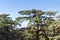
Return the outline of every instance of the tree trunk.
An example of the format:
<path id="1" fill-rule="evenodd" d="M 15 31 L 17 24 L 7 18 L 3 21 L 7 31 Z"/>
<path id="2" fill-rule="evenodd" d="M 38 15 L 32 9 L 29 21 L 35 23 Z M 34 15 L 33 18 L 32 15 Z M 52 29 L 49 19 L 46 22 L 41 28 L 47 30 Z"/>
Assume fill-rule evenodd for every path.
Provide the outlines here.
<path id="1" fill-rule="evenodd" d="M 36 40 L 39 40 L 39 24 L 37 24 L 37 28 L 36 35 Z"/>

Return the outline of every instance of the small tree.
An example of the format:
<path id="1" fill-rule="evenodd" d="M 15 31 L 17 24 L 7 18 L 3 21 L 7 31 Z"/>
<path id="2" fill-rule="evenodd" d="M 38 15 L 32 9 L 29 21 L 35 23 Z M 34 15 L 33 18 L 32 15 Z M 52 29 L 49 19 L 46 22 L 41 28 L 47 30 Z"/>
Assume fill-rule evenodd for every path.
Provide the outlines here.
<path id="1" fill-rule="evenodd" d="M 3 40 L 11 40 L 9 38 L 11 33 L 9 33 L 13 31 L 12 30 L 17 24 L 18 23 L 10 18 L 12 17 L 9 17 L 9 14 L 0 14 L 0 27 L 3 31 Z"/>

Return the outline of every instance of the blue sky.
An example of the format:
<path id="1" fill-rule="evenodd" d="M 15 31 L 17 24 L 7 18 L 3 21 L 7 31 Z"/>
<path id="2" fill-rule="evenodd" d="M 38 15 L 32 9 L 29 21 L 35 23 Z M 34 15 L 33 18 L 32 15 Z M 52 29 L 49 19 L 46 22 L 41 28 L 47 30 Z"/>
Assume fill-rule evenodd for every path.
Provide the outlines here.
<path id="1" fill-rule="evenodd" d="M 34 9 L 32 8 L 37 9 L 39 9 L 45 11 L 56 11 L 60 12 L 60 0 L 0 0 L 0 14 L 7 13 L 7 14 L 11 14 L 11 16 L 13 19 L 19 16 L 18 11 L 23 10 Z M 60 13 L 56 14 L 59 15 L 59 14 Z"/>

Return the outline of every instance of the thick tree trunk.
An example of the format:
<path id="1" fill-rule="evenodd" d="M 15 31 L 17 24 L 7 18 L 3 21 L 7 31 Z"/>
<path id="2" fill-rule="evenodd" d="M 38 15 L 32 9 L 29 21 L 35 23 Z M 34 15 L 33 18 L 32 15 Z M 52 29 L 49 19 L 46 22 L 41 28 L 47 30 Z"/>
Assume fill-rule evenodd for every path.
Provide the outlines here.
<path id="1" fill-rule="evenodd" d="M 39 30 L 37 30 L 36 36 L 36 40 L 39 40 Z"/>

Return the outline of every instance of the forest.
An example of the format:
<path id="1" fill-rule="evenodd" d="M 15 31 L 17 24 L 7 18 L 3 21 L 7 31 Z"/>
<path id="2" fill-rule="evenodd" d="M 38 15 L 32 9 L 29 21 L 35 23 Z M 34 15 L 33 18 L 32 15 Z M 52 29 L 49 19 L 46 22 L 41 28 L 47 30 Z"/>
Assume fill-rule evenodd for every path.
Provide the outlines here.
<path id="1" fill-rule="evenodd" d="M 60 40 L 60 15 L 56 16 L 56 14 L 59 12 L 55 11 L 45 11 L 38 9 L 40 10 L 34 9 L 30 9 L 32 10 L 21 10 L 17 12 L 19 15 L 23 15 L 18 17 L 17 17 L 13 20 L 10 16 L 10 14 L 0 14 L 0 40 Z M 28 21 L 27 27 L 17 28 L 16 29 L 17 26 L 21 27 L 21 23 L 24 21 Z"/>

